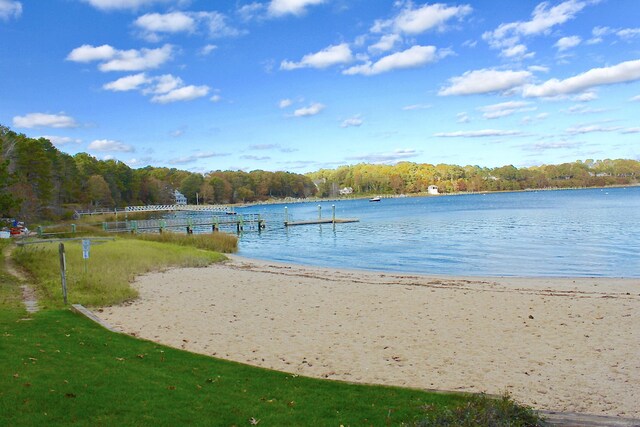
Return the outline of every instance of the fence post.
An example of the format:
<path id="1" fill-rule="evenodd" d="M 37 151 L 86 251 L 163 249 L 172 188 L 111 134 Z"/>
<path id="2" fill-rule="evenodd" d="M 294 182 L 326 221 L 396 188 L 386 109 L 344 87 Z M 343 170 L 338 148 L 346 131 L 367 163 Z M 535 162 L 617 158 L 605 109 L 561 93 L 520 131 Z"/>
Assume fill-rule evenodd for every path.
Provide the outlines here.
<path id="1" fill-rule="evenodd" d="M 62 288 L 64 303 L 66 306 L 68 302 L 67 297 L 66 274 L 66 261 L 64 244 L 60 242 L 59 246 L 60 268 L 61 274 Z"/>

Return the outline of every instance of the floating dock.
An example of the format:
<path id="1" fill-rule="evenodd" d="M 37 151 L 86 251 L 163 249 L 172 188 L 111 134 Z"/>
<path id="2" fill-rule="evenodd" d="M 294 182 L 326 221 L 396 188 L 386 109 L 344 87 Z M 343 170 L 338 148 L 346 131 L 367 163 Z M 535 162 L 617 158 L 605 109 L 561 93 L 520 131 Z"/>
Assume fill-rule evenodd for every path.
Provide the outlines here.
<path id="1" fill-rule="evenodd" d="M 285 227 L 294 226 L 304 225 L 325 224 L 349 223 L 359 222 L 359 219 L 334 219 L 328 218 L 330 219 L 320 219 L 301 221 L 285 221 Z"/>

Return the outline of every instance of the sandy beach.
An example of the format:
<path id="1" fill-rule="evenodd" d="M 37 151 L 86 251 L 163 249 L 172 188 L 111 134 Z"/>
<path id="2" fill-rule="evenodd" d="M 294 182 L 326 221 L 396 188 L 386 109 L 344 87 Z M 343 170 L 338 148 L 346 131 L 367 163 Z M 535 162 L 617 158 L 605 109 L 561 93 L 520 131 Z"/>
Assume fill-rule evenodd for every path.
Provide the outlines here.
<path id="1" fill-rule="evenodd" d="M 134 285 L 140 292 L 140 298 L 132 303 L 97 310 L 95 314 L 126 333 L 190 351 L 272 369 L 321 378 L 442 390 L 499 393 L 507 391 L 518 401 L 542 409 L 640 418 L 640 279 L 490 278 L 432 277 L 330 269 L 280 264 L 231 256 L 229 262 L 198 269 L 176 269 L 138 277 Z"/>

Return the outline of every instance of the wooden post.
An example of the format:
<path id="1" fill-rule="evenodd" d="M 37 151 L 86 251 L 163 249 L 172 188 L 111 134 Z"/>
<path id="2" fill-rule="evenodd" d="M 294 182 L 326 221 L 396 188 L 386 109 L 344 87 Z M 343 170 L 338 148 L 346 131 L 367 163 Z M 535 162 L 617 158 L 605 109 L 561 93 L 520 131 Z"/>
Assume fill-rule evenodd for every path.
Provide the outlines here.
<path id="1" fill-rule="evenodd" d="M 67 298 L 66 274 L 66 263 L 64 243 L 60 243 L 59 246 L 60 268 L 61 272 L 62 289 L 64 302 L 65 306 L 68 303 Z"/>

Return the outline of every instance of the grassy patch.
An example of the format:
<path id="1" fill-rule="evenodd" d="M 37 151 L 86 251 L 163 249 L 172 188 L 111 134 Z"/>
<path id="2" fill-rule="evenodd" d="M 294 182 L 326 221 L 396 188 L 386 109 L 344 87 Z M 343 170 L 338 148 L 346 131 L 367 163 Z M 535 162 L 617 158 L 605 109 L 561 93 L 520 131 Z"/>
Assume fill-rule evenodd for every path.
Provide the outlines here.
<path id="1" fill-rule="evenodd" d="M 200 249 L 224 253 L 233 253 L 237 252 L 238 240 L 236 236 L 230 234 L 218 232 L 209 234 L 190 234 L 166 232 L 162 233 L 144 233 L 129 235 L 126 236 L 141 240 L 158 242 L 175 244 L 183 246 L 195 247 Z"/>
<path id="2" fill-rule="evenodd" d="M 114 241 L 91 245 L 90 257 L 86 263 L 86 271 L 80 241 L 69 241 L 65 243 L 67 267 L 67 285 L 69 302 L 92 306 L 116 304 L 136 297 L 137 293 L 129 284 L 138 275 L 171 267 L 201 267 L 225 259 L 224 255 L 188 247 L 129 239 L 118 239 Z M 15 250 L 13 259 L 32 274 L 38 293 L 40 307 L 56 308 L 63 306 L 58 249 L 58 243 L 43 243 L 23 246 Z"/>
<path id="3" fill-rule="evenodd" d="M 312 379 L 252 367 L 193 354 L 122 335 L 110 333 L 89 321 L 65 310 L 50 310 L 34 315 L 33 320 L 22 322 L 0 322 L 0 360 L 4 361 L 0 380 L 0 425 L 53 425 L 77 423 L 83 425 L 202 425 L 212 426 L 251 425 L 251 419 L 258 421 L 260 426 L 399 425 L 403 422 L 413 424 L 423 413 L 423 407 L 450 407 L 463 401 L 462 396 L 435 394 L 406 389 L 357 385 Z"/>

